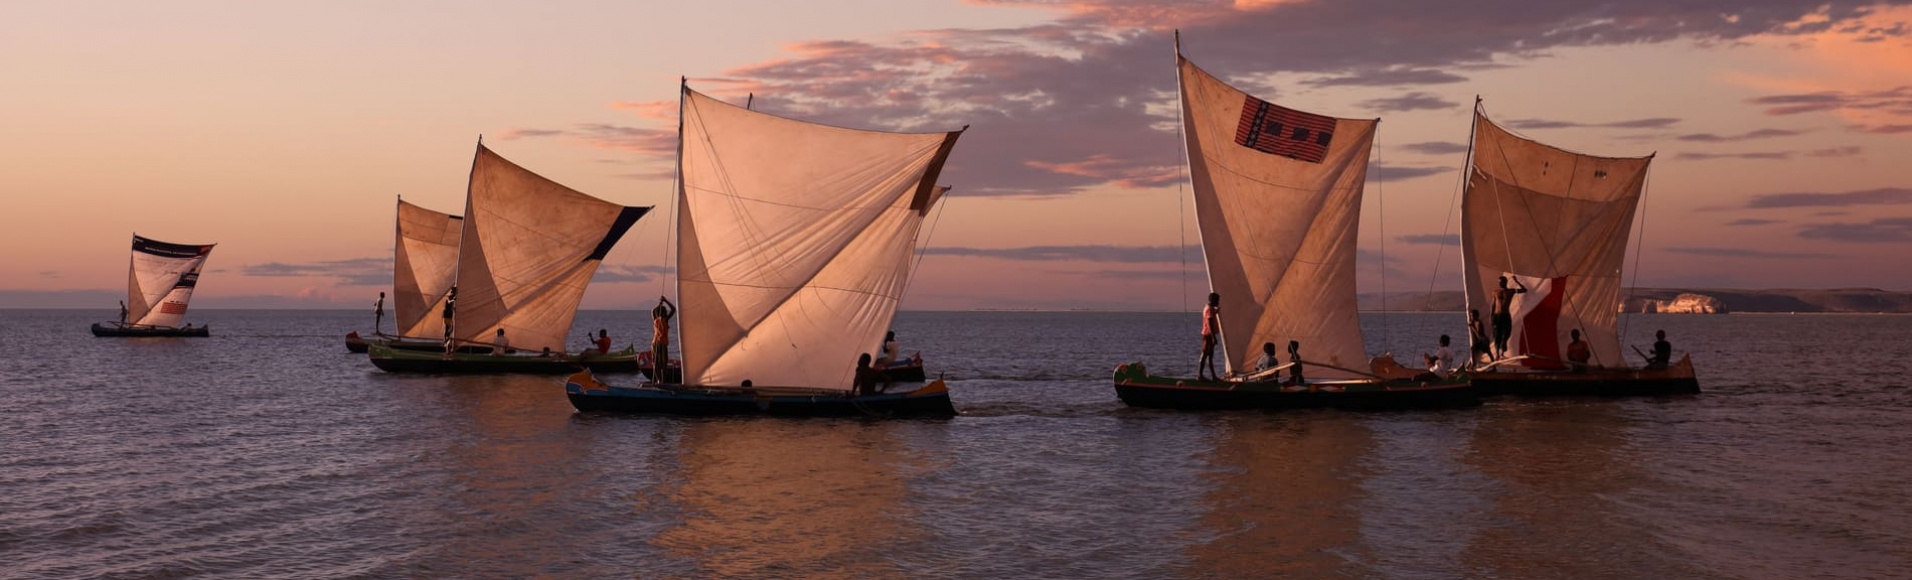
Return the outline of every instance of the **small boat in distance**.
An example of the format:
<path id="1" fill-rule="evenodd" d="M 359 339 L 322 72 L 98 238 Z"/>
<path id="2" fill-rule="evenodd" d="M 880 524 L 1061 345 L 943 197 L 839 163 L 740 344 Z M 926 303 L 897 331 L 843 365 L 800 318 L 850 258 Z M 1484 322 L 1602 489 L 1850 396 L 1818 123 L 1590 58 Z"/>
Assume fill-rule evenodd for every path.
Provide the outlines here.
<path id="1" fill-rule="evenodd" d="M 471 373 L 560 372 L 545 368 L 560 365 L 568 371 L 589 366 L 611 372 L 638 372 L 635 347 L 602 353 L 570 353 L 565 342 L 586 288 L 603 259 L 627 231 L 652 208 L 620 206 L 579 192 L 517 166 L 481 144 L 477 144 L 468 186 L 466 208 L 462 219 L 418 209 L 409 215 L 430 218 L 440 229 L 426 229 L 426 244 L 408 244 L 414 238 L 402 203 L 396 263 L 398 304 L 417 319 L 400 319 L 401 332 L 425 336 L 404 336 L 390 344 L 369 344 L 367 353 L 374 365 L 389 372 Z M 446 240 L 453 225 L 459 229 L 451 283 L 438 298 L 437 278 Z M 432 352 L 420 351 L 433 335 L 449 338 Z M 405 272 L 429 272 L 407 284 Z M 435 358 L 428 365 L 420 357 Z"/>
<path id="2" fill-rule="evenodd" d="M 1177 41 L 1178 84 L 1189 174 L 1210 286 L 1219 297 L 1219 345 L 1227 375 L 1213 380 L 1153 376 L 1141 362 L 1118 365 L 1112 378 L 1118 398 L 1130 406 L 1189 410 L 1322 407 L 1376 409 L 1470 406 L 1479 403 L 1465 375 L 1443 376 L 1404 369 L 1386 354 L 1370 359 L 1366 353 L 1358 316 L 1355 281 L 1358 220 L 1377 120 L 1336 118 L 1285 108 L 1256 98 L 1207 73 L 1180 55 Z M 1295 345 L 1287 363 L 1250 374 L 1266 344 L 1281 350 Z"/>
<path id="3" fill-rule="evenodd" d="M 914 246 L 924 218 L 948 190 L 935 182 L 960 132 L 907 133 L 855 130 L 788 119 L 725 103 L 680 85 L 680 151 L 678 161 L 677 284 L 683 383 L 605 384 L 588 371 L 572 375 L 565 383 L 566 395 L 577 410 L 680 414 L 758 414 L 788 416 L 954 416 L 946 384 L 941 379 L 905 392 L 869 392 L 871 374 L 857 368 L 880 348 L 907 283 Z"/>
<path id="4" fill-rule="evenodd" d="M 1474 353 L 1484 348 L 1490 361 L 1471 360 L 1473 382 L 1484 394 L 1629 396 L 1699 393 L 1696 374 L 1689 357 L 1632 367 L 1622 349 L 1618 320 L 1625 252 L 1653 157 L 1602 157 L 1565 150 L 1514 134 L 1489 120 L 1477 99 L 1461 208 L 1462 275 L 1468 306 L 1504 345 L 1475 345 Z M 1587 355 L 1584 363 L 1570 359 L 1577 350 Z"/>
<path id="5" fill-rule="evenodd" d="M 393 267 L 394 285 L 392 299 L 395 333 L 388 335 L 380 328 L 374 328 L 374 338 L 367 340 L 354 331 L 345 338 L 348 352 L 365 353 L 369 342 L 378 342 L 391 347 L 444 350 L 442 321 L 435 315 L 442 310 L 446 296 L 456 280 L 464 218 L 416 206 L 401 199 L 397 200 Z M 488 352 L 488 348 L 474 348 L 473 353 Z"/>
<path id="6" fill-rule="evenodd" d="M 128 299 L 124 304 L 121 320 L 96 323 L 91 326 L 92 334 L 99 337 L 209 337 L 209 326 L 181 325 L 199 276 L 214 244 L 197 245 L 166 243 L 134 234 L 129 275 Z"/>

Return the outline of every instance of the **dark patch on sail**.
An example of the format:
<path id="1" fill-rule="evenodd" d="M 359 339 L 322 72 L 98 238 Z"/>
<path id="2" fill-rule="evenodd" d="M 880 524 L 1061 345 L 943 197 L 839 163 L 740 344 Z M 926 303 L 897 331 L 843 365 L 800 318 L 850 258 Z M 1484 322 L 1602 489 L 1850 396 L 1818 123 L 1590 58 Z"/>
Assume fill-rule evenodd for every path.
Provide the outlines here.
<path id="1" fill-rule="evenodd" d="M 585 260 L 603 260 L 619 240 L 636 222 L 652 208 L 648 207 L 624 207 L 601 241 Z"/>
<path id="2" fill-rule="evenodd" d="M 195 287 L 200 274 L 196 271 L 183 274 L 175 286 L 177 288 L 191 288 Z"/>
<path id="3" fill-rule="evenodd" d="M 190 258 L 209 253 L 213 245 L 189 245 L 168 243 L 135 236 L 132 251 L 157 256 L 175 258 Z"/>
<path id="4" fill-rule="evenodd" d="M 1335 129 L 1335 118 L 1298 111 L 1274 105 L 1251 96 L 1246 97 L 1235 140 L 1237 144 L 1266 153 L 1278 155 L 1312 163 L 1320 163 L 1324 160 Z"/>

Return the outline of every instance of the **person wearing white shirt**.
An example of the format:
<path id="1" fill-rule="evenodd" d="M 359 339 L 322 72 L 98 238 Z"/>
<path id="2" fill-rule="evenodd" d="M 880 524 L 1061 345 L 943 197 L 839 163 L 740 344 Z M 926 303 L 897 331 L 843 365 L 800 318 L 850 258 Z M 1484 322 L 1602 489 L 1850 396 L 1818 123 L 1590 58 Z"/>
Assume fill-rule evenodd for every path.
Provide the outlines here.
<path id="1" fill-rule="evenodd" d="M 496 333 L 493 343 L 492 355 L 496 356 L 506 355 L 509 351 L 509 341 L 503 328 L 499 328 Z"/>
<path id="2" fill-rule="evenodd" d="M 1450 347 L 1450 337 L 1444 334 L 1439 337 L 1439 349 L 1432 355 L 1423 355 L 1428 365 L 1428 371 L 1438 376 L 1445 377 L 1454 370 L 1453 353 Z"/>

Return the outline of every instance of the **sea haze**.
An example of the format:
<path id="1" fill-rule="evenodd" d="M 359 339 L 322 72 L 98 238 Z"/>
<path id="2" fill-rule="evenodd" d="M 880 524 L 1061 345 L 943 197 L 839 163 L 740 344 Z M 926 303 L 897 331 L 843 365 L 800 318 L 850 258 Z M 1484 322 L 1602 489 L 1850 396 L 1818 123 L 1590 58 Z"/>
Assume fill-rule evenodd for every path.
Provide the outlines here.
<path id="1" fill-rule="evenodd" d="M 903 313 L 895 324 L 904 352 L 922 351 L 932 374 L 947 375 L 960 418 L 926 421 L 713 419 L 575 414 L 557 378 L 398 376 L 379 372 L 340 344 L 345 331 L 369 327 L 370 312 L 193 310 L 187 320 L 212 326 L 212 339 L 96 339 L 85 328 L 105 311 L 0 310 L 0 576 L 60 578 L 231 577 L 1080 577 L 1685 578 L 1912 577 L 1912 456 L 1904 448 L 1912 418 L 1912 316 L 1630 315 L 1628 344 L 1645 345 L 1656 328 L 1695 360 L 1705 395 L 1674 399 L 1493 401 L 1475 410 L 1397 413 L 1176 413 L 1124 408 L 1108 383 L 1115 364 L 1143 360 L 1159 373 L 1192 374 L 1198 346 L 1195 314 L 1073 313 Z M 1465 337 L 1458 314 L 1364 314 L 1370 349 L 1416 361 L 1440 332 Z M 649 338 L 642 311 L 581 313 L 572 342 L 605 327 L 619 343 Z"/>

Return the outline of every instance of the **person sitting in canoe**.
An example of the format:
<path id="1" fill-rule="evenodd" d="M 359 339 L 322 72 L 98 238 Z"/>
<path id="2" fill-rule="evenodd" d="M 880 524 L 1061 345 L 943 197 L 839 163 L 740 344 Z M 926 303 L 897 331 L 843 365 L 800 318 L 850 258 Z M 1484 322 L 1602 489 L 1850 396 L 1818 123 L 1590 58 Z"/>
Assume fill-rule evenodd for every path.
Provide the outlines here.
<path id="1" fill-rule="evenodd" d="M 1202 344 L 1201 353 L 1198 363 L 1198 380 L 1220 380 L 1214 369 L 1213 353 L 1218 341 L 1219 329 L 1219 293 L 1210 292 L 1207 304 L 1203 309 L 1202 328 Z"/>
<path id="2" fill-rule="evenodd" d="M 872 356 L 868 353 L 863 353 L 859 356 L 853 379 L 853 396 L 869 396 L 877 393 L 877 383 L 880 379 L 880 371 L 872 367 Z"/>
<path id="3" fill-rule="evenodd" d="M 595 349 L 595 354 L 604 355 L 609 353 L 612 345 L 612 341 L 608 336 L 608 331 L 605 329 L 600 329 L 598 336 L 593 342 Z M 591 349 L 587 349 L 587 353 Z"/>
<path id="4" fill-rule="evenodd" d="M 1299 355 L 1299 342 L 1291 340 L 1288 345 L 1288 351 L 1290 355 L 1290 362 L 1292 365 L 1289 369 L 1290 379 L 1292 384 L 1299 385 L 1303 383 L 1304 379 L 1302 369 L 1302 362 Z"/>
<path id="5" fill-rule="evenodd" d="M 1664 330 L 1656 330 L 1656 341 L 1652 347 L 1652 353 L 1647 362 L 1646 369 L 1652 370 L 1665 369 L 1669 365 L 1672 352 L 1672 348 L 1666 337 Z"/>
<path id="6" fill-rule="evenodd" d="M 544 346 L 538 356 L 538 357 L 543 358 L 548 358 L 556 355 L 551 351 L 549 346 Z"/>
<path id="7" fill-rule="evenodd" d="M 875 368 L 880 369 L 886 369 L 896 361 L 898 357 L 898 345 L 894 331 L 888 331 L 881 346 L 879 354 L 874 363 Z"/>
<path id="8" fill-rule="evenodd" d="M 1591 355 L 1589 346 L 1581 337 L 1579 329 L 1574 329 L 1569 332 L 1571 340 L 1567 347 L 1567 357 L 1571 367 L 1575 371 L 1583 371 L 1587 368 Z"/>
<path id="9" fill-rule="evenodd" d="M 1492 344 L 1490 336 L 1485 324 L 1480 318 L 1478 309 L 1472 309 L 1469 314 L 1470 352 L 1470 368 L 1492 361 Z"/>
<path id="10" fill-rule="evenodd" d="M 1424 353 L 1423 357 L 1428 367 L 1428 372 L 1440 378 L 1444 378 L 1454 371 L 1453 353 L 1450 347 L 1451 340 L 1449 335 L 1441 334 L 1438 340 L 1439 348 L 1431 355 Z"/>
<path id="11" fill-rule="evenodd" d="M 1507 342 L 1511 335 L 1513 324 L 1511 313 L 1511 303 L 1515 295 L 1529 291 L 1516 277 L 1515 284 L 1520 288 L 1514 289 L 1508 287 L 1508 276 L 1499 276 L 1499 288 L 1495 293 L 1495 300 L 1493 304 L 1493 337 L 1494 355 L 1496 359 L 1505 357 L 1507 350 Z"/>
<path id="12" fill-rule="evenodd" d="M 509 341 L 502 327 L 497 330 L 494 338 L 492 342 L 493 346 L 491 354 L 495 356 L 502 356 L 510 353 Z"/>
<path id="13" fill-rule="evenodd" d="M 1279 361 L 1274 343 L 1270 342 L 1265 342 L 1262 346 L 1262 356 L 1257 360 L 1254 370 L 1256 374 L 1263 373 L 1280 365 Z"/>
<path id="14" fill-rule="evenodd" d="M 676 312 L 674 305 L 664 296 L 660 296 L 660 303 L 652 309 L 653 321 L 653 340 L 651 348 L 651 359 L 653 370 L 653 382 L 662 382 L 663 370 L 668 364 L 668 351 L 670 327 L 670 320 Z"/>

